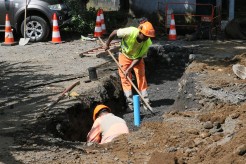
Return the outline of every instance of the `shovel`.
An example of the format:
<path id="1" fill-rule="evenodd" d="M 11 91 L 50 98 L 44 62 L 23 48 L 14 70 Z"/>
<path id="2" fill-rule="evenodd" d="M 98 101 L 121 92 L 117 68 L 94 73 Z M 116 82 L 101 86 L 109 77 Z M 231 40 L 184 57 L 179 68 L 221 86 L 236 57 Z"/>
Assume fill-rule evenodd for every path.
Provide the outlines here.
<path id="1" fill-rule="evenodd" d="M 24 38 L 20 38 L 19 45 L 23 46 L 27 44 L 29 42 L 30 38 L 26 38 L 26 23 L 27 9 L 27 0 L 26 0 L 25 9 L 24 24 Z"/>

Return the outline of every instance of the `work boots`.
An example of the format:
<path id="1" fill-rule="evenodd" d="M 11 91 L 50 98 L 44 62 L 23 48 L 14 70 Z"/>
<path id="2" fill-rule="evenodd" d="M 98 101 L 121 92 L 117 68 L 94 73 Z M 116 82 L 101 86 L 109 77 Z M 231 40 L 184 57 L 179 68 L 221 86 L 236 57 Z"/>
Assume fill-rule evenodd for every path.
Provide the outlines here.
<path id="1" fill-rule="evenodd" d="M 133 99 L 131 98 L 127 98 L 126 100 L 127 108 L 127 112 L 133 112 Z M 144 97 L 145 102 L 147 102 L 150 106 L 151 104 L 151 103 L 148 97 Z M 142 100 L 141 102 L 141 106 L 143 106 L 146 111 L 148 108 Z"/>
<path id="2" fill-rule="evenodd" d="M 150 106 L 151 104 L 151 103 L 148 97 L 144 97 L 145 102 L 149 104 Z M 141 105 L 143 105 L 143 106 L 146 111 L 148 108 L 143 101 L 141 101 Z"/>
<path id="3" fill-rule="evenodd" d="M 128 97 L 126 98 L 127 110 L 125 111 L 129 112 L 133 112 L 133 101 L 132 97 Z"/>
<path id="4" fill-rule="evenodd" d="M 133 96 L 129 94 L 129 95 L 126 96 L 126 100 L 127 110 L 125 111 L 129 112 L 133 112 L 134 108 L 133 110 Z M 144 96 L 144 98 L 145 102 L 149 104 L 149 106 L 151 102 L 150 101 L 148 97 L 147 91 Z M 142 99 L 141 101 L 141 106 L 143 106 L 146 111 L 148 108 L 143 101 Z"/>

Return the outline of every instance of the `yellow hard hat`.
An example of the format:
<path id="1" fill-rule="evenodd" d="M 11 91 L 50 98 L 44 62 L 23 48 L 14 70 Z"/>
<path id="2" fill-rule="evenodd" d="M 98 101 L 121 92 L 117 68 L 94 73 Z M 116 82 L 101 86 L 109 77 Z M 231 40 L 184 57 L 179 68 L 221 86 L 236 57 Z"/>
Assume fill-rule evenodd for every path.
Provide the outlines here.
<path id="1" fill-rule="evenodd" d="M 155 37 L 155 31 L 151 23 L 147 21 L 139 25 L 139 27 L 138 27 L 141 33 L 142 33 L 146 36 L 151 37 Z"/>
<path id="2" fill-rule="evenodd" d="M 103 109 L 108 109 L 109 112 L 111 112 L 111 109 L 105 105 L 101 104 L 102 105 L 97 105 L 94 110 L 93 114 L 93 118 L 94 122 L 96 119 L 96 115 Z"/>

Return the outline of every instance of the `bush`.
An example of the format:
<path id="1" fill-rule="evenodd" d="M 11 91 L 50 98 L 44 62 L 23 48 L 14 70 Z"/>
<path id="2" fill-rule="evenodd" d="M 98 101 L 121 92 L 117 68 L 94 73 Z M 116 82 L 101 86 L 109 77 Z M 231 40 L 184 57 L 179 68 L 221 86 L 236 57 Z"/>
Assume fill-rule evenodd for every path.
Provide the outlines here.
<path id="1" fill-rule="evenodd" d="M 77 15 L 73 15 L 72 17 L 71 26 L 70 28 L 72 32 L 73 31 L 78 32 L 82 34 L 86 34 L 93 33 L 95 25 L 96 11 L 95 9 L 89 9 L 91 10 L 86 10 L 81 13 Z"/>
<path id="2" fill-rule="evenodd" d="M 92 34 L 94 33 L 95 25 L 96 21 L 97 11 L 95 8 L 85 9 L 87 8 L 82 9 L 81 2 L 82 1 L 74 0 L 66 0 L 66 2 L 70 9 L 71 10 L 72 18 L 71 24 L 67 25 L 68 26 L 64 29 L 67 31 L 79 32 L 83 35 Z M 108 33 L 109 33 L 114 29 L 121 27 L 123 27 L 126 22 L 128 14 L 118 11 L 110 11 L 108 12 L 104 12 L 105 22 L 106 28 Z"/>

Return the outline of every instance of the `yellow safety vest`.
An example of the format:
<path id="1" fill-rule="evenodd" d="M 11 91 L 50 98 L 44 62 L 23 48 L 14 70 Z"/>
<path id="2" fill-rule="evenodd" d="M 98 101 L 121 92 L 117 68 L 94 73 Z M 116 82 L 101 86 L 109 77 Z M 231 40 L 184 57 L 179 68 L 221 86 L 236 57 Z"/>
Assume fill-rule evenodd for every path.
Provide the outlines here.
<path id="1" fill-rule="evenodd" d="M 122 37 L 121 48 L 122 53 L 123 53 L 129 58 L 134 60 L 142 57 L 146 54 L 147 54 L 148 49 L 152 43 L 151 39 L 150 38 L 143 42 L 139 43 L 137 41 L 137 37 L 139 33 L 139 29 L 135 27 L 130 27 L 132 31 L 130 35 L 123 38 Z M 139 48 L 138 49 L 134 49 L 135 44 L 139 44 Z"/>

